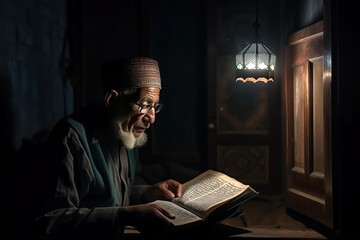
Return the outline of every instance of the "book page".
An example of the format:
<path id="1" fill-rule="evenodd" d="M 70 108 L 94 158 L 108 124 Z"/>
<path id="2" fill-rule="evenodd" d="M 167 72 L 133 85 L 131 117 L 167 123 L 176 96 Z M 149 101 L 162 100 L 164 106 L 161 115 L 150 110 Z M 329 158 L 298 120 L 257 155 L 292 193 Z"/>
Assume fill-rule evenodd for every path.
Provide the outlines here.
<path id="1" fill-rule="evenodd" d="M 172 223 L 174 226 L 183 225 L 199 221 L 202 221 L 202 219 L 196 215 L 185 209 L 169 201 L 157 200 L 156 201 L 152 202 L 156 204 L 160 207 L 170 212 L 176 216 L 175 219 L 170 219 Z"/>
<path id="2" fill-rule="evenodd" d="M 219 172 L 208 170 L 183 185 L 184 187 L 183 193 L 181 197 L 173 199 L 172 201 L 194 213 L 204 219 L 208 216 L 214 207 L 222 204 L 231 200 L 240 195 L 248 189 L 251 188 L 247 185 L 245 185 L 235 179 L 228 176 Z"/>

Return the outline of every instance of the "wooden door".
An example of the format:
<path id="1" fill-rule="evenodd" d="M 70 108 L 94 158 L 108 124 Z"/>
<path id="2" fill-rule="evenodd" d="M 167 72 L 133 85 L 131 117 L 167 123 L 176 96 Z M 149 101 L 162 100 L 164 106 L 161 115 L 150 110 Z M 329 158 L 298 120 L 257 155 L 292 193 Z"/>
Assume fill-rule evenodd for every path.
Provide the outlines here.
<path id="1" fill-rule="evenodd" d="M 285 53 L 286 57 L 284 90 L 285 128 L 285 141 L 284 150 L 286 163 L 285 174 L 286 185 L 285 190 L 285 198 L 287 206 L 329 227 L 333 225 L 332 208 L 331 148 L 330 117 L 331 102 L 330 95 L 330 82 L 328 77 L 324 75 L 324 51 L 323 22 L 320 21 L 289 36 L 288 42 Z"/>

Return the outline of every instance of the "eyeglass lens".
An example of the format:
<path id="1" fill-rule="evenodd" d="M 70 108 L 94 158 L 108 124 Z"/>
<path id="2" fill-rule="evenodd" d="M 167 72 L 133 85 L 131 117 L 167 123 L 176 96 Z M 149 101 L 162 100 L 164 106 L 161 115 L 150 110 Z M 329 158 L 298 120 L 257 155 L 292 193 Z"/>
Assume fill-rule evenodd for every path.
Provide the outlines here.
<path id="1" fill-rule="evenodd" d="M 154 107 L 155 113 L 156 113 L 160 112 L 161 108 L 162 110 L 163 104 L 159 103 L 154 104 L 156 105 L 148 104 L 143 104 L 145 105 L 137 103 L 135 104 L 139 106 L 139 111 L 142 113 L 146 113 L 150 111 L 152 107 L 153 109 Z"/>

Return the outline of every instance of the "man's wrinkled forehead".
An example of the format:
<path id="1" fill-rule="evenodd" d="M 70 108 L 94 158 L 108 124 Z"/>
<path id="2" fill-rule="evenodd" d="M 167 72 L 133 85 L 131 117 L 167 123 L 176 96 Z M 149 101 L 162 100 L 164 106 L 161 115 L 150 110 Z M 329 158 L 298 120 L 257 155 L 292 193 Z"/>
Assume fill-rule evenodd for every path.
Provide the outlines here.
<path id="1" fill-rule="evenodd" d="M 160 89 L 158 88 L 149 88 L 145 87 L 147 88 L 142 88 L 140 89 L 139 98 L 138 100 L 147 99 L 147 101 L 158 102 L 160 97 Z"/>

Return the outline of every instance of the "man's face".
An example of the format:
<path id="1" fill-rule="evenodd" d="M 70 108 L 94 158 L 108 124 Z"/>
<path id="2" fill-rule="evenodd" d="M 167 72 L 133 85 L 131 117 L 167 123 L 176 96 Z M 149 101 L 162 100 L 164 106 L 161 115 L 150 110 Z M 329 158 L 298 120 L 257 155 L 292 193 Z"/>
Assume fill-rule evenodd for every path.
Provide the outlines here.
<path id="1" fill-rule="evenodd" d="M 130 149 L 135 147 L 144 145 L 147 140 L 147 136 L 145 130 L 149 128 L 151 123 L 152 125 L 155 121 L 155 109 L 152 107 L 147 111 L 144 107 L 141 113 L 141 106 L 145 106 L 150 104 L 152 106 L 159 102 L 160 88 L 141 88 L 138 101 L 131 106 L 131 110 L 129 113 L 122 117 L 115 119 L 116 124 L 118 127 L 118 138 L 120 138 L 124 144 L 126 148 Z"/>
<path id="2" fill-rule="evenodd" d="M 124 131 L 130 132 L 137 138 L 141 136 L 149 126 L 155 122 L 155 109 L 151 108 L 147 113 L 141 113 L 139 105 L 134 105 L 133 110 L 130 114 L 128 120 L 123 122 L 122 125 Z M 140 95 L 137 103 L 141 105 L 152 104 L 150 105 L 155 105 L 159 100 L 160 89 L 156 88 L 141 88 Z"/>

